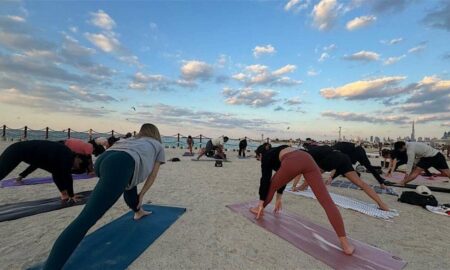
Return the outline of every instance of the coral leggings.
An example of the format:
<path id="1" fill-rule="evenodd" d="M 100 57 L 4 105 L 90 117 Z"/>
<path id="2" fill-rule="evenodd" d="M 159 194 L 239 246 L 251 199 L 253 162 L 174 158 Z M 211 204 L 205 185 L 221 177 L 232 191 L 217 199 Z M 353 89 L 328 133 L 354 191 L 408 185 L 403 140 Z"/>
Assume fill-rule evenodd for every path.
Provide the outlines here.
<path id="1" fill-rule="evenodd" d="M 281 159 L 281 164 L 280 168 L 272 178 L 269 192 L 265 201 L 264 206 L 270 203 L 276 191 L 280 188 L 285 185 L 298 175 L 303 174 L 307 183 L 311 188 L 317 199 L 324 209 L 329 220 L 335 231 L 339 237 L 346 236 L 343 220 L 339 211 L 330 196 L 324 183 L 318 166 L 313 159 L 311 155 L 304 151 L 299 150 L 284 154 Z"/>

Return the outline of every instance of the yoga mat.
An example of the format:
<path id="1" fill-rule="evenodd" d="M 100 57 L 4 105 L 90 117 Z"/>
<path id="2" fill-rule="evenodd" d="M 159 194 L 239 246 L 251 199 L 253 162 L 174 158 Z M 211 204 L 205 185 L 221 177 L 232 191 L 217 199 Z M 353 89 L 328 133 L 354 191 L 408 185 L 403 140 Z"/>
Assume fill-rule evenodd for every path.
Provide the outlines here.
<path id="1" fill-rule="evenodd" d="M 361 188 L 351 182 L 347 181 L 338 180 L 334 180 L 331 184 L 331 186 L 335 187 L 352 189 L 359 190 L 361 190 Z M 368 185 L 373 188 L 376 193 L 380 194 L 384 194 L 398 196 L 400 195 L 392 188 L 387 187 L 386 189 L 383 189 L 378 186 L 374 185 Z"/>
<path id="2" fill-rule="evenodd" d="M 401 186 L 400 184 L 388 181 L 387 179 L 384 183 L 386 186 L 390 186 L 404 188 L 415 189 L 420 185 L 412 184 L 406 184 L 405 186 Z M 450 189 L 448 188 L 439 187 L 433 186 L 426 186 L 432 191 L 447 193 L 450 193 Z"/>
<path id="3" fill-rule="evenodd" d="M 107 224 L 85 237 L 64 266 L 63 270 L 76 270 L 81 269 L 86 270 L 93 269 L 124 270 L 131 264 L 182 215 L 186 210 L 185 208 L 151 205 L 143 205 L 143 208 L 148 211 L 152 211 L 152 214 L 137 221 L 133 220 L 133 212 L 130 212 Z M 42 264 L 28 269 L 42 269 Z"/>
<path id="4" fill-rule="evenodd" d="M 257 225 L 279 236 L 301 250 L 326 264 L 332 268 L 341 270 L 352 269 L 391 270 L 399 270 L 404 268 L 407 262 L 385 251 L 356 240 L 349 238 L 350 241 L 355 248 L 355 253 L 351 256 L 345 255 L 341 250 L 337 235 L 332 231 L 298 216 L 285 212 L 274 214 L 271 206 L 266 207 L 264 216 L 257 221 L 254 216 L 249 210 L 249 208 L 255 206 L 258 202 L 250 202 L 231 205 L 227 206 L 233 211 L 241 214 Z"/>
<path id="5" fill-rule="evenodd" d="M 387 220 L 399 215 L 397 211 L 393 209 L 390 211 L 386 211 L 379 209 L 377 205 L 375 204 L 365 202 L 344 196 L 332 193 L 329 193 L 334 203 L 339 206 L 346 209 L 350 209 L 373 217 Z M 291 191 L 291 186 L 286 191 L 292 194 L 298 195 L 309 198 L 316 199 L 315 195 L 313 193 L 309 188 L 304 191 L 296 191 L 298 192 Z"/>
<path id="6" fill-rule="evenodd" d="M 13 187 L 17 186 L 30 185 L 36 185 L 40 184 L 53 183 L 53 178 L 50 176 L 46 177 L 44 177 L 32 178 L 24 179 L 20 182 L 15 181 L 15 178 L 9 179 L 4 179 L 6 180 L 1 181 L 1 188 Z M 86 174 L 74 174 L 73 176 L 72 174 L 73 180 L 81 180 L 94 178 L 96 176 L 90 176 Z"/>
<path id="7" fill-rule="evenodd" d="M 198 159 L 194 158 L 190 160 L 195 161 L 218 161 L 227 162 L 231 162 L 230 160 L 224 159 L 217 159 L 209 158 L 196 160 Z"/>
<path id="8" fill-rule="evenodd" d="M 440 183 L 450 181 L 450 179 L 447 177 L 438 176 L 434 177 L 426 177 L 428 176 L 419 175 L 417 178 L 412 181 L 418 184 Z M 383 177 L 387 180 L 394 183 L 399 183 L 404 179 L 405 175 L 404 173 L 398 172 L 393 172 L 390 177 L 385 176 Z"/>
<path id="9" fill-rule="evenodd" d="M 443 215 L 449 217 L 450 217 L 450 208 L 442 205 L 436 207 L 428 205 L 426 205 L 426 209 L 436 214 Z"/>
<path id="10" fill-rule="evenodd" d="M 57 197 L 49 199 L 44 199 L 33 201 L 22 202 L 11 204 L 4 205 L 0 206 L 0 222 L 13 220 L 38 214 L 52 211 L 74 206 L 78 205 L 82 205 L 86 203 L 89 198 L 91 191 L 81 192 L 76 194 L 84 196 L 76 203 L 69 203 L 61 201 L 60 197 Z"/>
<path id="11" fill-rule="evenodd" d="M 181 156 L 193 156 L 196 154 L 192 153 L 192 154 L 188 152 L 186 152 Z"/>

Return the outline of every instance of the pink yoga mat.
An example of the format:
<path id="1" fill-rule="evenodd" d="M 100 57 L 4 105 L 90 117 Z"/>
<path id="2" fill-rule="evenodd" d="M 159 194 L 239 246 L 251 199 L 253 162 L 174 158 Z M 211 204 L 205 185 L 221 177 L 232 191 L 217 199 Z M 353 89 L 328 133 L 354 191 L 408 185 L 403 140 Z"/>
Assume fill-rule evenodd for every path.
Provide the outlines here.
<path id="1" fill-rule="evenodd" d="M 335 269 L 343 270 L 345 269 L 398 270 L 402 269 L 406 266 L 407 262 L 385 251 L 350 238 L 351 243 L 355 246 L 355 253 L 351 256 L 345 255 L 340 248 L 337 236 L 335 232 L 313 223 L 295 215 L 284 212 L 275 215 L 271 206 L 267 207 L 263 217 L 258 220 L 256 220 L 254 215 L 249 211 L 249 208 L 255 206 L 257 202 L 248 202 L 226 206 L 232 210 L 243 215 L 257 225 L 279 236 L 301 250 Z"/>
<path id="2" fill-rule="evenodd" d="M 428 184 L 433 183 L 440 183 L 445 182 L 450 180 L 449 178 L 441 176 L 428 177 L 426 176 L 419 175 L 416 179 L 411 182 L 412 183 Z M 384 176 L 385 179 L 391 182 L 398 183 L 399 183 L 404 179 L 405 175 L 404 173 L 398 172 L 393 172 L 390 177 Z"/>

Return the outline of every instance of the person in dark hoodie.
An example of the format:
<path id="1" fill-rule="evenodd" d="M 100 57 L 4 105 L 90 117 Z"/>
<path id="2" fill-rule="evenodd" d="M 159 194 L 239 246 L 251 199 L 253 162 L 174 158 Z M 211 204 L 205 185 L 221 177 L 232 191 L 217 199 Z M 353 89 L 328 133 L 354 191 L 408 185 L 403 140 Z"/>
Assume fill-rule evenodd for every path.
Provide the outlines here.
<path id="1" fill-rule="evenodd" d="M 247 137 L 244 138 L 244 139 L 239 142 L 239 157 L 245 157 L 245 153 L 247 146 Z"/>

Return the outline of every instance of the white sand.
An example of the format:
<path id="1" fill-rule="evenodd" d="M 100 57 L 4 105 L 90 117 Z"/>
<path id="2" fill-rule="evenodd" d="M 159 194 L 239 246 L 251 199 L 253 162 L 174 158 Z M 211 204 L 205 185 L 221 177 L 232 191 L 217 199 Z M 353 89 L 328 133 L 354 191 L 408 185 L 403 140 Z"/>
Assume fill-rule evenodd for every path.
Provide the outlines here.
<path id="1" fill-rule="evenodd" d="M 326 265 L 294 247 L 283 239 L 258 227 L 239 215 L 224 207 L 229 204 L 257 199 L 260 171 L 260 164 L 255 160 L 237 160 L 237 152 L 227 152 L 233 162 L 224 164 L 223 168 L 214 168 L 214 162 L 192 162 L 190 157 L 181 157 L 182 150 L 167 149 L 166 158 L 179 157 L 183 161 L 163 165 L 156 182 L 145 198 L 157 204 L 166 204 L 187 207 L 187 212 L 179 219 L 128 268 L 131 269 L 330 269 Z M 394 196 L 380 195 L 393 208 L 399 210 L 400 215 L 391 222 L 369 217 L 353 211 L 339 208 L 343 216 L 348 235 L 353 238 L 392 252 L 408 261 L 407 269 L 450 269 L 450 260 L 449 256 L 450 240 L 448 226 L 450 218 L 434 214 L 418 207 L 397 202 Z M 0 269 L 22 269 L 44 260 L 57 236 L 83 208 L 80 206 L 0 223 Z M 0 189 L 0 205 L 57 196 L 58 192 L 54 184 L 40 185 Z M 316 223 L 323 225 L 331 229 L 324 212 L 316 200 L 285 194 L 284 199 L 284 209 L 301 215 Z M 119 200 L 94 227 L 92 231 L 129 211 L 122 199 Z M 329 191 L 366 201 L 370 200 L 362 191 L 329 187 Z M 75 192 L 93 189 L 97 180 L 75 181 Z M 434 193 L 438 200 L 443 203 L 450 203 L 450 194 Z M 22 164 L 6 178 L 15 177 L 26 165 Z M 37 171 L 29 177 L 49 175 L 44 171 Z M 365 179 L 376 185 L 376 181 L 369 175 L 364 175 Z M 0 142 L 0 153 L 9 143 Z M 450 184 L 446 183 L 440 186 L 450 188 Z"/>

